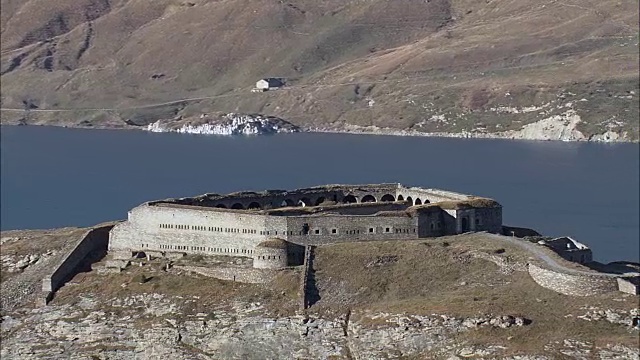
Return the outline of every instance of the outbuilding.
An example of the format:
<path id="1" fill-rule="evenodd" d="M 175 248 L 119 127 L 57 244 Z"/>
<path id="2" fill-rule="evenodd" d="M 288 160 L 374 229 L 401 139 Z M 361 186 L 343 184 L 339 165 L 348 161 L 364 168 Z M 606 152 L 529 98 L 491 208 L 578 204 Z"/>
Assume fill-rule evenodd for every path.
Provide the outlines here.
<path id="1" fill-rule="evenodd" d="M 263 91 L 266 91 L 280 88 L 284 85 L 284 81 L 282 79 L 276 78 L 264 78 L 256 82 L 256 89 Z"/>

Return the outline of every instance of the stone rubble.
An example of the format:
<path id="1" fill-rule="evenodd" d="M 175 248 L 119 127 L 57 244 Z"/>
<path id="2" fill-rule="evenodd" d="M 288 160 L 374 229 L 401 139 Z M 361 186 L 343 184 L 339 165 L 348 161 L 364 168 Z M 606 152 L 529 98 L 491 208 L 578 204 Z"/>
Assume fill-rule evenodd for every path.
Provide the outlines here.
<path id="1" fill-rule="evenodd" d="M 22 272 L 28 267 L 37 263 L 42 259 L 45 259 L 55 255 L 56 252 L 50 250 L 45 253 L 37 254 L 27 254 L 23 256 L 18 256 L 11 254 L 0 255 L 0 263 L 2 268 L 9 273 Z"/>

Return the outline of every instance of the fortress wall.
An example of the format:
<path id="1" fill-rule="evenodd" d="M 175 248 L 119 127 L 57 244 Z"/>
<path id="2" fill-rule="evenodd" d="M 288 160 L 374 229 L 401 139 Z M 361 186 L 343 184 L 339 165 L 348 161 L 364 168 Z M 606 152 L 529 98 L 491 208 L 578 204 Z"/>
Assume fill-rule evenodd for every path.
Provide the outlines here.
<path id="1" fill-rule="evenodd" d="M 402 195 L 405 200 L 410 196 L 414 202 L 418 197 L 423 203 L 427 200 L 432 203 L 443 201 L 460 200 L 464 200 L 468 199 L 468 195 L 447 191 L 442 190 L 430 189 L 424 189 L 416 187 L 407 188 L 401 187 L 396 190 L 396 199 L 398 195 Z"/>
<path id="2" fill-rule="evenodd" d="M 267 233 L 272 237 L 276 237 L 287 241 L 288 232 L 287 221 L 287 217 L 279 216 L 265 216 L 265 221 L 264 228 Z"/>
<path id="3" fill-rule="evenodd" d="M 45 294 L 45 304 L 49 301 L 55 291 L 62 287 L 65 283 L 78 273 L 87 262 L 100 259 L 106 255 L 109 237 L 109 232 L 114 225 L 109 225 L 97 227 L 90 230 L 81 238 L 64 258 L 56 265 L 51 273 L 42 280 L 42 289 Z"/>
<path id="4" fill-rule="evenodd" d="M 287 218 L 288 230 L 288 241 L 303 245 L 318 245 L 351 241 L 389 240 L 400 239 L 415 239 L 419 236 L 417 232 L 418 222 L 417 217 L 401 216 L 353 216 L 325 215 L 323 216 L 303 216 Z M 301 234 L 304 224 L 309 224 L 309 235 Z M 331 232 L 336 228 L 336 233 Z M 315 234 L 317 229 L 319 233 Z"/>
<path id="5" fill-rule="evenodd" d="M 618 290 L 618 284 L 616 278 L 603 276 L 594 276 L 571 274 L 562 273 L 546 269 L 533 264 L 529 264 L 528 271 L 533 280 L 541 286 L 565 295 L 576 296 L 588 296 L 605 293 Z"/>
<path id="6" fill-rule="evenodd" d="M 475 209 L 475 215 L 481 218 L 481 224 L 476 226 L 476 231 L 489 231 L 487 232 L 502 234 L 502 207 L 497 207 L 495 208 L 481 208 Z"/>
<path id="7" fill-rule="evenodd" d="M 455 218 L 456 226 L 456 233 L 463 233 L 469 231 L 486 231 L 494 233 L 502 233 L 502 207 L 497 208 L 482 208 L 464 209 L 456 210 Z"/>
<path id="8" fill-rule="evenodd" d="M 129 222 L 118 226 L 112 232 L 109 246 L 109 250 L 130 249 L 137 251 L 153 250 L 158 251 L 178 251 L 190 253 L 230 253 L 240 256 L 250 256 L 255 246 L 260 242 L 265 240 L 270 236 L 279 235 L 282 230 L 276 235 L 271 231 L 267 232 L 265 228 L 265 215 L 238 212 L 218 211 L 208 209 L 178 208 L 144 205 L 133 209 Z"/>
<path id="9" fill-rule="evenodd" d="M 444 230 L 444 235 L 449 234 L 456 234 L 460 232 L 458 223 L 457 216 L 458 215 L 457 210 L 443 210 Z"/>
<path id="10" fill-rule="evenodd" d="M 420 213 L 418 216 L 418 237 L 433 237 L 440 236 L 444 235 L 446 230 L 444 217 L 446 213 L 442 211 L 435 211 L 431 212 Z"/>

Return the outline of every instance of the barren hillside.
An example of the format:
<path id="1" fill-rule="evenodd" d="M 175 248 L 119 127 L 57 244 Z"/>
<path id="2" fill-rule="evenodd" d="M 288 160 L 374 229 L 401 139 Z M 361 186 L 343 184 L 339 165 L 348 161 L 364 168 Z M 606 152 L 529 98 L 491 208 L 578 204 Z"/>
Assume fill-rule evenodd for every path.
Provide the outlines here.
<path id="1" fill-rule="evenodd" d="M 373 132 L 497 134 L 502 137 L 595 140 L 638 140 L 638 1 L 577 1 L 489 0 L 481 2 L 465 0 L 396 1 L 382 0 L 321 1 L 229 0 L 159 0 L 151 2 L 136 0 L 2 0 L 2 123 L 51 124 L 74 126 L 119 127 L 148 124 L 159 119 L 188 118 L 211 112 L 261 113 L 280 117 L 306 129 Z M 271 76 L 287 78 L 287 87 L 277 91 L 250 93 L 257 79 Z M 46 112 L 33 110 L 71 110 L 75 111 Z"/>

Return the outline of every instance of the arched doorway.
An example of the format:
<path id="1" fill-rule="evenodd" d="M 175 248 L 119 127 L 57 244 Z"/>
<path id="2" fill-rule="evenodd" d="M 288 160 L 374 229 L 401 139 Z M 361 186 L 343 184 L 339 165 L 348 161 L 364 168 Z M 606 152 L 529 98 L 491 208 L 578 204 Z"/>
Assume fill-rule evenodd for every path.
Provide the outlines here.
<path id="1" fill-rule="evenodd" d="M 362 203 L 371 202 L 376 202 L 376 200 L 374 196 L 372 195 L 365 195 L 361 200 Z"/>
<path id="2" fill-rule="evenodd" d="M 404 199 L 405 198 L 401 195 L 398 195 L 397 197 L 397 201 L 403 201 Z"/>
<path id="3" fill-rule="evenodd" d="M 357 203 L 357 198 L 353 195 L 348 195 L 344 197 L 343 200 L 344 203 Z"/>
<path id="4" fill-rule="evenodd" d="M 310 199 L 305 197 L 305 198 L 300 199 L 298 202 L 298 206 L 306 207 L 307 206 L 311 206 L 312 204 L 312 203 Z"/>
<path id="5" fill-rule="evenodd" d="M 394 202 L 395 200 L 394 196 L 390 194 L 386 194 L 381 197 L 380 201 L 385 202 Z"/>
<path id="6" fill-rule="evenodd" d="M 411 205 L 413 205 L 413 201 L 412 196 L 411 198 L 410 196 L 406 198 L 406 202 L 407 202 Z"/>
<path id="7" fill-rule="evenodd" d="M 290 199 L 285 199 L 281 202 L 280 206 L 285 207 L 290 207 L 295 205 L 294 201 Z"/>
<path id="8" fill-rule="evenodd" d="M 468 219 L 465 217 L 464 216 L 461 220 L 461 230 L 462 232 L 466 232 L 469 231 L 469 226 Z"/>
<path id="9" fill-rule="evenodd" d="M 236 203 L 234 204 L 233 204 L 231 208 L 234 209 L 244 209 L 243 205 L 240 203 Z"/>
<path id="10" fill-rule="evenodd" d="M 248 206 L 247 208 L 250 209 L 261 209 L 261 205 L 257 202 L 251 202 Z"/>
<path id="11" fill-rule="evenodd" d="M 420 198 L 416 198 L 415 203 L 413 204 L 417 205 L 421 205 L 422 203 L 421 199 Z"/>

